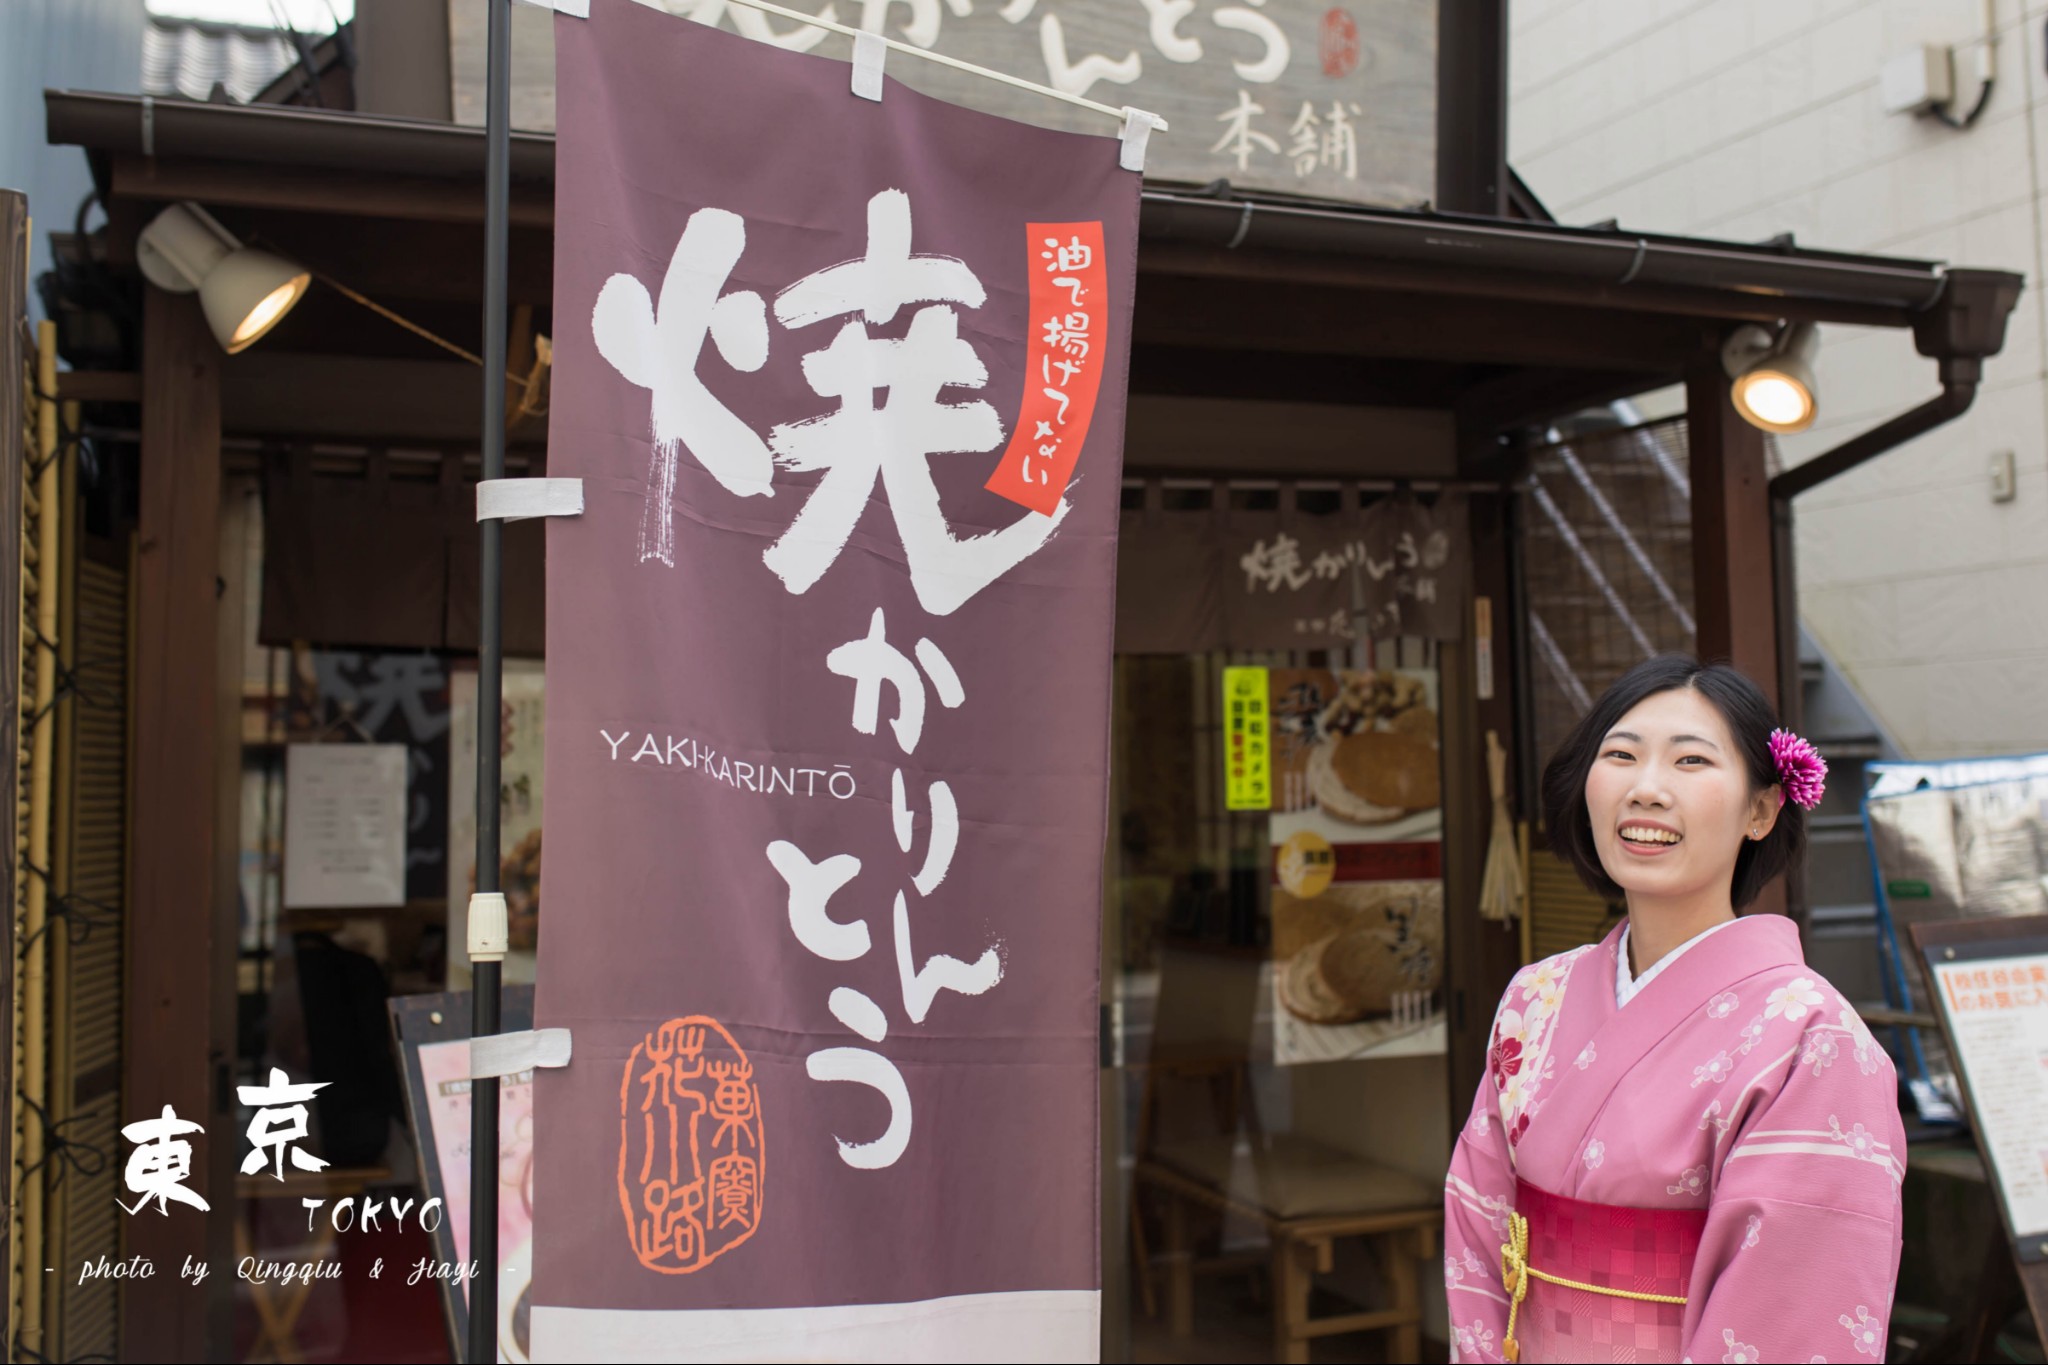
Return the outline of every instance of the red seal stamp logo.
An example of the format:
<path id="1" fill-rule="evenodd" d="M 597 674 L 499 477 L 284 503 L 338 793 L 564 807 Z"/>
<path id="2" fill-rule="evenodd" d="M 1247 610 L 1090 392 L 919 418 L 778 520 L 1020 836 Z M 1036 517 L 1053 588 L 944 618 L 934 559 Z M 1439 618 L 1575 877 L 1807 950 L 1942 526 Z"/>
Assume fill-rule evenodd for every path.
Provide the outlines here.
<path id="1" fill-rule="evenodd" d="M 1350 74 L 1357 68 L 1359 60 L 1359 36 L 1357 24 L 1349 12 L 1341 8 L 1331 8 L 1321 20 L 1318 48 L 1322 71 L 1326 77 L 1339 78 Z"/>
<path id="2" fill-rule="evenodd" d="M 764 1155 L 760 1096 L 749 1061 L 725 1027 L 703 1015 L 665 1021 L 634 1048 L 626 1063 L 621 1091 L 622 1117 L 618 1186 L 627 1230 L 636 1258 L 644 1267 L 666 1274 L 691 1274 L 749 1238 L 758 1227 L 763 1203 Z"/>

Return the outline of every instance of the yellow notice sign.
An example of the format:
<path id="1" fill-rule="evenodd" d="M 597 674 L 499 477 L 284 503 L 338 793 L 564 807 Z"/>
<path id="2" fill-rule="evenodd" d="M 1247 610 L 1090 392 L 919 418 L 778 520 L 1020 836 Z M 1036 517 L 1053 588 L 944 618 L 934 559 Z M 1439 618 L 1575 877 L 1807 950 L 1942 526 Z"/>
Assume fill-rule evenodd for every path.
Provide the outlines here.
<path id="1" fill-rule="evenodd" d="M 1261 667 L 1232 667 L 1224 669 L 1224 725 L 1227 808 L 1233 810 L 1263 810 L 1272 807 L 1271 740 L 1268 669 Z"/>

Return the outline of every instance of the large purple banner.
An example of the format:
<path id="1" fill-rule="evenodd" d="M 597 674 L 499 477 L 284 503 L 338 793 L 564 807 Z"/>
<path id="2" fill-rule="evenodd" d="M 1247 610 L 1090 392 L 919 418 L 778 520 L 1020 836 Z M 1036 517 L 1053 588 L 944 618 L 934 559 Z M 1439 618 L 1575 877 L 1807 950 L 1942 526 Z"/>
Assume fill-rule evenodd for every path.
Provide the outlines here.
<path id="1" fill-rule="evenodd" d="M 1098 1337 L 1097 967 L 1115 547 L 1140 177 L 1119 167 L 1117 139 L 1048 131 L 950 106 L 889 82 L 879 103 L 852 95 L 846 64 L 782 51 L 621 0 L 594 0 L 588 20 L 558 16 L 557 238 L 550 474 L 583 479 L 586 511 L 548 523 L 548 820 L 536 1024 L 573 1030 L 574 1062 L 537 1076 L 533 1340 L 537 1359 L 1094 1359 Z"/>

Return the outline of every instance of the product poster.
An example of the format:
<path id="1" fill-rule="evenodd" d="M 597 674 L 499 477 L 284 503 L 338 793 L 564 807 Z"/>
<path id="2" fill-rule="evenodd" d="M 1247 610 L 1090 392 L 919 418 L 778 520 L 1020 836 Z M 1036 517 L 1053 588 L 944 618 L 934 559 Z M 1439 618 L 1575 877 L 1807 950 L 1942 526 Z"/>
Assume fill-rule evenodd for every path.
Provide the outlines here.
<path id="1" fill-rule="evenodd" d="M 500 1359 L 514 1363 L 527 1360 L 533 1214 L 532 1084 L 530 1072 L 506 1077 L 500 1081 L 500 1158 L 498 1208 Z M 421 1044 L 418 1062 L 445 1205 L 445 1217 L 458 1265 L 470 1263 L 471 1083 L 467 1076 L 470 1043 L 465 1039 Z"/>
<path id="2" fill-rule="evenodd" d="M 1269 679 L 1275 736 L 1272 915 L 1275 1061 L 1288 1064 L 1444 1051 L 1446 1040 L 1442 1011 L 1443 917 L 1438 696 L 1436 673 L 1424 670 L 1273 669 Z"/>
<path id="3" fill-rule="evenodd" d="M 549 475 L 582 479 L 585 511 L 548 521 L 547 771 L 550 793 L 535 1024 L 572 1031 L 573 1061 L 536 1074 L 534 1348 L 542 1359 L 795 1358 L 882 1359 L 1094 1359 L 1099 1351 L 1097 967 L 1117 519 L 1140 176 L 1120 167 L 1115 122 L 1087 137 L 954 108 L 888 80 L 878 102 L 853 95 L 847 64 L 760 44 L 622 0 L 593 0 L 588 20 L 557 14 L 558 126 L 554 359 Z"/>

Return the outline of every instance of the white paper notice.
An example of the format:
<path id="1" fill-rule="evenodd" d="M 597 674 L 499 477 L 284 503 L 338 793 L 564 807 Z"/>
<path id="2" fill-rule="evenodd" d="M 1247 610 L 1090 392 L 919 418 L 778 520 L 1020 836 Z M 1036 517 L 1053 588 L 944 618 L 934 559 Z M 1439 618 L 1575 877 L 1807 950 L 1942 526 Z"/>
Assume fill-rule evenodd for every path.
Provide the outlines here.
<path id="1" fill-rule="evenodd" d="M 404 904 L 407 750 L 403 744 L 295 744 L 288 747 L 285 834 L 284 904 L 287 909 L 393 906 Z"/>
<path id="2" fill-rule="evenodd" d="M 1981 1128 L 1980 1142 L 1991 1161 L 2010 1214 L 2014 1234 L 2022 1239 L 2048 1234 L 2048 954 L 1936 964 L 1943 1006 Z"/>

